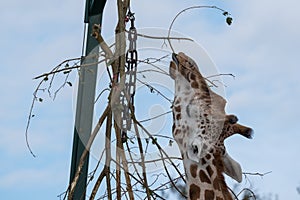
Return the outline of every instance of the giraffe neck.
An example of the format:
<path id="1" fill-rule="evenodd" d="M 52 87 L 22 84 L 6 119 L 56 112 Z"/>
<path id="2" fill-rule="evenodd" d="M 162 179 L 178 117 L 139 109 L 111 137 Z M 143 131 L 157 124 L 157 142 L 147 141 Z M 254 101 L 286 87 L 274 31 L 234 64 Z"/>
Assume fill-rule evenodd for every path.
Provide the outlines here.
<path id="1" fill-rule="evenodd" d="M 206 105 L 210 105 L 210 102 L 206 102 L 203 93 L 198 93 L 183 80 L 179 80 L 178 84 L 175 83 L 175 96 L 173 108 L 173 116 L 174 120 L 173 131 L 174 137 L 182 153 L 184 166 L 187 174 L 187 182 L 188 200 L 232 200 L 231 194 L 228 190 L 225 182 L 223 173 L 224 171 L 223 162 L 221 158 L 221 152 L 209 152 L 210 150 L 215 151 L 215 147 L 219 145 L 224 146 L 223 142 L 216 138 L 220 136 L 215 132 L 221 132 L 219 122 L 213 121 L 211 113 L 207 113 Z M 193 145 L 199 149 L 193 149 Z M 212 126 L 214 126 L 214 131 L 212 131 Z M 182 92 L 181 89 L 185 89 Z"/>
<path id="2" fill-rule="evenodd" d="M 233 200 L 232 196 L 229 191 L 225 182 L 223 173 L 224 167 L 219 153 L 215 153 L 213 154 L 208 154 L 204 157 L 198 162 L 193 161 L 184 157 L 184 163 L 187 174 L 188 185 L 187 186 L 188 196 L 188 200 Z"/>

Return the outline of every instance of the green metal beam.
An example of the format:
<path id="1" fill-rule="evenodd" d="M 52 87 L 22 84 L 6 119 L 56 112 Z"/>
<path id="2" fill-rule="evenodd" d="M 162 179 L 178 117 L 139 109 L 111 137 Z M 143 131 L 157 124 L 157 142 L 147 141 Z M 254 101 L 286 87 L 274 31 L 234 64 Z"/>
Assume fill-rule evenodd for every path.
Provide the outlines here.
<path id="1" fill-rule="evenodd" d="M 91 65 L 93 66 L 85 67 L 80 69 L 80 73 L 78 89 L 75 122 L 73 141 L 72 158 L 71 162 L 70 177 L 70 184 L 73 180 L 77 169 L 79 164 L 80 158 L 85 149 L 85 145 L 89 138 L 92 130 L 93 114 L 94 108 L 95 92 L 97 77 L 97 65 Z M 88 24 L 88 29 L 86 41 L 86 50 L 85 55 L 94 54 L 92 53 L 98 54 L 99 52 L 98 42 L 91 36 L 92 28 L 94 24 L 101 24 L 102 19 L 102 15 L 106 0 L 86 0 L 85 18 L 84 22 Z M 76 200 L 84 200 L 85 198 L 88 169 L 89 156 L 87 156 L 81 173 L 76 187 L 74 192 L 73 199 Z M 97 62 L 97 59 L 94 58 L 90 59 L 84 59 L 81 63 L 93 63 Z"/>

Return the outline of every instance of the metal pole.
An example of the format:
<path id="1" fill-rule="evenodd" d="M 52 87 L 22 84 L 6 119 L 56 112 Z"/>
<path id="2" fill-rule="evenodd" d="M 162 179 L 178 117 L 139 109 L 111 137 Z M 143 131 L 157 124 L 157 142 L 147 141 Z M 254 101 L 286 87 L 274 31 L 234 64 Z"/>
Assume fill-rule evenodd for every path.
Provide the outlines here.
<path id="1" fill-rule="evenodd" d="M 97 65 L 92 65 L 92 66 L 81 68 L 80 71 L 77 100 L 75 122 L 73 141 L 72 158 L 71 162 L 70 177 L 70 184 L 75 176 L 76 171 L 79 164 L 80 158 L 85 149 L 85 145 L 87 142 L 91 134 L 93 117 L 95 94 L 96 83 L 97 75 Z M 85 17 L 84 22 L 87 23 L 88 28 L 86 40 L 86 48 L 85 56 L 90 55 L 94 53 L 98 55 L 99 51 L 98 43 L 92 36 L 91 38 L 92 26 L 95 24 L 101 24 L 102 19 L 102 15 L 106 0 L 86 0 Z M 76 200 L 80 200 L 85 199 L 86 187 L 88 170 L 89 156 L 87 157 L 74 192 L 73 199 Z M 95 58 L 83 59 L 81 63 L 94 63 L 98 61 L 97 57 Z"/>

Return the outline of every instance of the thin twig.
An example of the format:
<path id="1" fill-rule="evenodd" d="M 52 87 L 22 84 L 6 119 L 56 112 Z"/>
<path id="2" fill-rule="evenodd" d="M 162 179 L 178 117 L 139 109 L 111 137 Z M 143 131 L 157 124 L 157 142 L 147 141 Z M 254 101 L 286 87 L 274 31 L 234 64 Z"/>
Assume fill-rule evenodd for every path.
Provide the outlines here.
<path id="1" fill-rule="evenodd" d="M 146 187 L 146 192 L 148 200 L 151 200 L 151 197 L 150 199 L 151 192 L 149 188 L 147 177 L 145 163 L 145 159 L 144 155 L 143 148 L 140 136 L 137 125 L 138 124 L 134 123 L 134 127 L 136 134 L 137 137 L 139 150 L 141 158 L 141 164 L 143 173 L 144 183 L 145 189 Z"/>
<path id="2" fill-rule="evenodd" d="M 247 175 L 257 176 L 261 176 L 262 177 L 268 174 L 272 173 L 272 171 L 270 171 L 265 173 L 261 173 L 255 172 L 257 173 L 244 172 L 242 173 L 246 176 Z"/>
<path id="3" fill-rule="evenodd" d="M 99 64 L 105 61 L 105 59 L 103 59 L 97 62 L 85 64 L 78 65 L 66 68 L 60 69 L 46 73 L 45 73 L 34 78 L 35 79 L 39 79 L 44 77 L 48 77 L 49 75 L 56 74 L 61 72 L 68 71 L 73 69 L 77 69 L 83 67 L 88 67 L 94 65 Z"/>
<path id="4" fill-rule="evenodd" d="M 65 78 L 65 79 L 63 83 L 54 93 L 53 99 L 54 101 L 58 93 L 61 89 L 65 87 L 65 85 L 69 83 L 70 84 L 70 82 L 68 82 L 68 80 L 70 73 L 68 73 Z"/>
<path id="5" fill-rule="evenodd" d="M 239 200 L 237 195 L 235 193 L 231 188 L 227 186 L 227 188 L 234 197 L 236 200 Z"/>
<path id="6" fill-rule="evenodd" d="M 183 40 L 192 41 L 193 43 L 193 39 L 184 37 L 171 37 L 168 35 L 167 37 L 161 36 L 152 36 L 144 34 L 137 33 L 138 36 L 150 39 L 154 39 L 165 40 Z M 126 32 L 128 33 L 127 29 Z"/>
<path id="7" fill-rule="evenodd" d="M 168 181 L 162 184 L 153 190 L 156 190 L 154 191 L 160 190 L 164 188 L 167 188 L 167 185 L 171 184 L 171 180 Z M 183 178 L 180 176 L 172 179 L 174 180 L 172 181 L 177 182 L 179 180 L 180 180 Z M 171 188 L 170 186 L 168 189 Z"/>
<path id="8" fill-rule="evenodd" d="M 141 180 L 137 179 L 132 173 L 128 172 L 127 172 L 129 176 L 140 184 L 140 185 L 144 185 L 142 181 L 141 183 Z M 151 190 L 151 193 L 150 193 L 153 198 L 154 199 L 155 199 L 153 195 L 156 194 L 154 195 L 163 199 L 162 197 L 155 192 L 155 190 Z M 115 161 L 117 160 L 112 159 L 113 162 L 122 169 L 125 170 L 118 162 Z"/>
<path id="9" fill-rule="evenodd" d="M 157 118 L 161 117 L 170 113 L 172 113 L 172 111 L 167 111 L 167 112 L 160 114 L 151 118 L 146 119 L 142 120 L 139 120 L 140 123 L 142 123 L 153 120 L 153 119 L 157 119 Z"/>
<path id="10" fill-rule="evenodd" d="M 242 192 L 246 191 L 251 193 L 252 196 L 247 196 L 249 197 L 253 197 L 254 199 L 255 200 L 256 200 L 256 195 L 255 194 L 251 189 L 247 188 L 243 188 L 237 195 L 237 197 L 242 194 Z"/>
<path id="11" fill-rule="evenodd" d="M 236 76 L 231 73 L 220 73 L 222 74 L 218 74 L 205 77 L 207 78 L 207 79 L 220 76 L 230 76 L 234 78 L 236 78 L 234 77 Z"/>
<path id="12" fill-rule="evenodd" d="M 186 11 L 193 9 L 203 9 L 201 8 L 216 9 L 222 11 L 223 13 L 226 12 L 226 11 L 222 9 L 215 6 L 191 6 L 193 7 L 189 7 L 184 9 L 177 14 L 172 21 L 169 28 L 168 34 L 168 38 L 171 38 L 170 37 L 171 31 L 174 23 L 179 16 Z M 172 46 L 171 41 L 172 40 L 168 39 L 168 41 L 173 53 L 175 53 L 175 52 Z"/>
<path id="13" fill-rule="evenodd" d="M 27 148 L 28 148 L 30 152 L 33 157 L 37 157 L 36 156 L 33 152 L 30 146 L 28 138 L 28 132 L 31 120 L 35 115 L 33 115 L 33 110 L 35 103 L 37 99 L 37 93 L 39 90 L 41 86 L 44 81 L 42 79 L 38 85 L 35 90 L 33 94 L 33 98 L 29 113 L 28 120 L 27 118 L 27 123 L 25 131 L 25 136 Z"/>
<path id="14" fill-rule="evenodd" d="M 161 62 L 163 59 L 168 58 L 169 55 L 170 57 L 170 54 L 166 54 L 168 55 L 165 55 L 159 58 L 150 58 L 152 57 L 148 58 L 147 58 L 143 60 L 139 60 L 139 62 L 148 63 L 149 64 L 153 64 L 157 62 Z M 150 61 L 150 60 L 154 60 L 155 61 Z"/>
<path id="15" fill-rule="evenodd" d="M 118 128 L 117 123 L 115 123 L 115 131 L 117 139 L 117 148 L 118 148 L 116 152 L 119 157 L 119 160 L 117 158 L 117 161 L 121 162 L 124 170 L 125 181 L 126 181 L 128 193 L 130 198 L 130 200 L 133 200 L 134 198 L 134 197 L 131 184 L 130 178 L 128 174 L 129 170 L 128 169 L 128 165 L 127 160 L 125 155 L 122 141 L 121 136 L 121 131 L 119 127 Z"/>
<path id="16" fill-rule="evenodd" d="M 178 190 L 178 192 L 184 196 L 186 196 L 185 195 L 181 193 L 181 192 L 176 186 L 173 182 L 171 177 L 166 167 L 165 162 L 167 160 L 170 162 L 170 163 L 175 169 L 178 173 L 180 175 L 181 175 L 183 180 L 185 181 L 183 177 L 179 171 L 178 168 L 173 162 L 168 155 L 162 148 L 154 138 L 153 135 L 150 134 L 147 129 L 146 129 L 136 120 L 134 112 L 133 106 L 130 102 L 129 105 L 128 105 L 131 112 L 131 116 L 135 126 L 137 126 L 137 125 L 142 128 L 142 130 L 152 139 L 153 145 L 154 143 L 157 147 L 162 159 L 164 156 L 162 155 L 165 155 L 167 159 L 162 161 L 166 172 L 169 178 L 176 188 L 176 190 Z"/>
<path id="17" fill-rule="evenodd" d="M 59 68 L 64 64 L 69 62 L 77 60 L 81 60 L 83 58 L 81 57 L 79 58 L 75 58 L 67 59 L 63 61 L 52 69 L 52 71 L 54 71 Z M 42 76 L 38 76 L 33 79 L 38 79 L 42 77 L 45 77 L 41 75 Z"/>
<path id="18" fill-rule="evenodd" d="M 107 88 L 103 89 L 97 97 L 95 101 L 93 102 L 96 103 L 98 101 L 102 94 L 106 91 L 111 91 L 111 89 L 110 88 Z"/>
<path id="19" fill-rule="evenodd" d="M 144 161 L 145 165 L 147 163 L 153 163 L 168 159 L 175 160 L 182 160 L 182 158 L 180 157 L 174 157 L 168 156 L 170 157 L 162 157 L 155 159 L 150 160 L 146 160 Z M 134 163 L 138 164 L 142 164 L 141 163 L 140 161 L 128 161 L 128 164 L 136 164 Z"/>
<path id="20" fill-rule="evenodd" d="M 137 82 L 138 81 L 149 88 L 151 92 L 154 91 L 165 99 L 172 104 L 173 103 L 172 100 L 167 97 L 157 89 L 154 87 L 145 82 L 144 82 L 137 78 Z"/>
<path id="21" fill-rule="evenodd" d="M 143 77 L 145 77 L 142 73 L 148 72 L 152 72 L 159 73 L 164 75 L 169 76 L 169 74 L 165 72 L 158 71 L 158 70 L 149 69 L 147 70 L 143 70 L 136 72 L 143 75 Z"/>
<path id="22" fill-rule="evenodd" d="M 104 177 L 104 176 L 106 177 L 107 187 L 108 199 L 110 200 L 112 199 L 111 194 L 111 187 L 109 174 L 110 170 L 111 154 L 111 146 L 110 144 L 111 140 L 111 136 L 112 118 L 112 114 L 110 110 L 107 117 L 106 126 L 106 133 L 105 148 L 106 156 L 105 165 L 96 182 L 92 191 L 90 198 L 90 200 L 92 200 L 94 199 L 97 192 Z"/>
<path id="23" fill-rule="evenodd" d="M 138 126 L 141 127 L 144 132 L 151 138 L 153 142 L 157 147 L 159 151 L 160 151 L 166 156 L 167 160 L 169 160 L 171 164 L 175 169 L 180 176 L 181 176 L 183 180 L 185 180 L 183 176 L 182 175 L 182 174 L 172 160 L 164 150 L 155 139 L 143 125 L 141 124 L 133 117 L 134 122 L 137 123 Z"/>
<path id="24" fill-rule="evenodd" d="M 167 167 L 166 168 L 165 160 L 162 160 L 163 166 L 171 183 L 176 190 L 178 192 L 184 197 L 186 198 L 186 195 L 182 193 L 182 191 L 177 187 L 172 178 Z M 162 158 L 163 156 L 163 155 L 161 151 L 159 151 L 161 156 Z M 176 167 L 177 169 L 177 166 Z"/>

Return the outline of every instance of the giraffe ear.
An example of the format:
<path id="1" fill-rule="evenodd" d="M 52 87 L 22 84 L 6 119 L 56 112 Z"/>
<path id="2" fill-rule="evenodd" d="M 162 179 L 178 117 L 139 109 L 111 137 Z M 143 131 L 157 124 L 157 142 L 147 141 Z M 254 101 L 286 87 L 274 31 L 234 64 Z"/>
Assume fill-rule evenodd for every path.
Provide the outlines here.
<path id="1" fill-rule="evenodd" d="M 227 152 L 226 151 L 223 157 L 224 169 L 225 174 L 226 174 L 235 180 L 240 183 L 242 180 L 242 170 L 240 164 L 238 162 L 231 158 Z"/>

